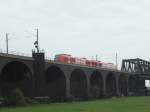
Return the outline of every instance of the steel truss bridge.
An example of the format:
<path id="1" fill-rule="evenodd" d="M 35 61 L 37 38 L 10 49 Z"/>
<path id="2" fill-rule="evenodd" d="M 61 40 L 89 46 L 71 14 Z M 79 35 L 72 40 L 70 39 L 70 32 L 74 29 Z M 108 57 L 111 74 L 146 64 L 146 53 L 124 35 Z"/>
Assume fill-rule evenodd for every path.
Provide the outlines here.
<path id="1" fill-rule="evenodd" d="M 135 59 L 126 59 L 122 60 L 122 64 L 121 71 L 131 73 L 132 73 L 139 75 L 142 79 L 142 77 L 145 78 L 150 79 L 150 62 L 142 59 L 137 58 Z"/>

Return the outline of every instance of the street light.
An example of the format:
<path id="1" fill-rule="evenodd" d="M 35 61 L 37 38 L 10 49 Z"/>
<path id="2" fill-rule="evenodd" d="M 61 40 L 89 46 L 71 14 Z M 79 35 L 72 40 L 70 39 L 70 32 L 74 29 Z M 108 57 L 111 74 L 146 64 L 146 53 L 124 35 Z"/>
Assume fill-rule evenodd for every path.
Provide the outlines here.
<path id="1" fill-rule="evenodd" d="M 34 43 L 36 50 L 37 48 L 37 53 L 39 53 L 39 29 L 38 28 L 34 30 L 38 31 L 37 32 L 36 36 L 37 38 L 35 42 Z"/>
<path id="2" fill-rule="evenodd" d="M 9 38 L 8 39 L 9 33 L 6 33 L 6 52 L 8 55 L 8 48 L 9 50 L 8 46 L 9 48 L 8 44 Z"/>
<path id="3" fill-rule="evenodd" d="M 31 35 L 35 37 L 36 37 L 36 39 L 33 44 L 34 44 L 35 48 L 38 54 L 40 52 L 39 45 L 39 29 L 38 28 L 34 30 L 36 30 L 36 35 L 27 31 L 26 32 Z"/>
<path id="4" fill-rule="evenodd" d="M 10 33 L 6 33 L 6 52 L 8 55 L 9 49 L 9 40 L 10 40 L 9 36 L 10 34 L 11 36 L 11 37 L 15 35 L 15 33 L 11 33 L 11 34 Z"/>
<path id="5" fill-rule="evenodd" d="M 116 51 L 116 65 L 118 69 L 118 53 Z"/>

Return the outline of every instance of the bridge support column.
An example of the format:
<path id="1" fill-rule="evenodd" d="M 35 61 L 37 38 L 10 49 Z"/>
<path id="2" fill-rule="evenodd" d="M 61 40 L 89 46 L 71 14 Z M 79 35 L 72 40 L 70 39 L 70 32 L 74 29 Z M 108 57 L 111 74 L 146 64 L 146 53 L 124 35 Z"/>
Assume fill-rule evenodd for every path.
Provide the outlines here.
<path id="1" fill-rule="evenodd" d="M 119 78 L 120 77 L 116 76 L 116 96 L 120 96 L 119 85 Z"/>
<path id="2" fill-rule="evenodd" d="M 127 80 L 127 96 L 129 96 L 129 77 L 128 75 L 126 82 Z"/>
<path id="3" fill-rule="evenodd" d="M 72 99 L 73 96 L 71 94 L 70 81 L 70 79 L 68 78 L 66 78 L 66 100 L 72 100 L 73 98 Z"/>
<path id="4" fill-rule="evenodd" d="M 107 97 L 106 86 L 106 80 L 104 80 L 103 89 L 103 96 L 106 97 Z"/>
<path id="5" fill-rule="evenodd" d="M 46 91 L 45 86 L 45 74 L 44 76 L 45 70 L 45 60 L 44 53 L 34 53 L 33 51 L 33 55 L 32 53 L 34 60 L 33 64 L 34 66 L 34 96 L 40 97 L 38 96 L 42 97 L 40 96 L 45 96 L 45 89 Z"/>
<path id="6" fill-rule="evenodd" d="M 102 73 L 105 75 L 102 76 L 103 84 L 103 89 L 102 87 L 103 91 L 103 96 L 106 97 L 107 97 L 107 93 L 106 84 L 106 77 L 107 73 Z"/>
<path id="7" fill-rule="evenodd" d="M 91 79 L 87 78 L 87 98 L 90 98 L 91 97 L 90 93 L 90 89 L 91 85 L 90 84 L 90 80 Z"/>

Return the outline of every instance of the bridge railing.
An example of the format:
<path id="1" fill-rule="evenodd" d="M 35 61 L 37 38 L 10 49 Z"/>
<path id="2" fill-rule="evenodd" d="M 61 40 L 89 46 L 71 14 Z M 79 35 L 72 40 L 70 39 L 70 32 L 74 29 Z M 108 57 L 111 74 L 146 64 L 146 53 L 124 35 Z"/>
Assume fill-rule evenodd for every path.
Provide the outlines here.
<path id="1" fill-rule="evenodd" d="M 45 57 L 45 60 L 48 62 L 55 62 L 54 59 L 53 59 L 49 57 Z"/>
<path id="2" fill-rule="evenodd" d="M 32 54 L 23 53 L 14 51 L 9 51 L 8 54 L 6 50 L 4 50 L 0 49 L 0 53 L 4 54 L 13 55 L 19 56 L 32 57 Z"/>

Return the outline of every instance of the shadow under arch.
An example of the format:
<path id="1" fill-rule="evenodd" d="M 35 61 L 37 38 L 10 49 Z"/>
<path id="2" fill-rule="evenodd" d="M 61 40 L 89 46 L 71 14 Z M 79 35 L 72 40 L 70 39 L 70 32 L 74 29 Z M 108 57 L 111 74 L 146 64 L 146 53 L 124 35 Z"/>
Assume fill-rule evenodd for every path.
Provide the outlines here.
<path id="1" fill-rule="evenodd" d="M 136 76 L 131 75 L 130 77 L 129 75 L 128 83 L 129 91 L 129 95 L 135 95 L 135 94 L 137 90 L 137 85 L 136 87 L 137 83 L 137 79 Z"/>
<path id="2" fill-rule="evenodd" d="M 6 97 L 10 95 L 13 89 L 14 90 L 16 88 L 20 89 L 23 92 L 24 96 L 28 97 L 32 97 L 33 93 L 32 88 L 33 90 L 33 84 L 32 79 L 33 79 L 31 70 L 30 69 L 29 67 L 22 62 L 18 61 L 11 61 L 13 62 L 8 62 L 3 68 L 0 74 L 1 90 L 1 92 L 2 96 Z"/>
<path id="3" fill-rule="evenodd" d="M 127 76 L 123 74 L 122 73 L 119 77 L 119 84 L 118 82 L 119 86 L 119 92 L 121 96 L 127 96 L 128 95 L 128 91 L 127 84 L 128 86 L 127 81 Z"/>
<path id="4" fill-rule="evenodd" d="M 147 88 L 145 86 L 145 79 L 147 79 L 142 77 L 141 78 L 142 74 L 138 75 L 140 74 L 133 74 L 135 75 L 130 75 L 128 80 L 129 94 L 130 96 L 139 95 L 137 96 L 141 95 L 139 96 L 143 95 L 147 95 Z"/>
<path id="5" fill-rule="evenodd" d="M 93 98 L 98 98 L 102 97 L 103 93 L 103 79 L 100 72 L 96 70 L 92 73 L 92 74 L 90 78 L 90 84 L 91 84 L 90 88 L 91 94 Z"/>
<path id="6" fill-rule="evenodd" d="M 86 99 L 87 97 L 87 81 L 86 74 L 80 69 L 75 69 L 71 74 L 70 80 L 70 84 L 71 94 L 74 98 L 82 100 L 82 99 Z"/>
<path id="7" fill-rule="evenodd" d="M 115 75 L 111 72 L 109 72 L 106 77 L 106 96 L 111 97 L 112 96 L 116 96 L 116 80 Z"/>
<path id="8" fill-rule="evenodd" d="M 55 66 L 50 66 L 46 71 L 46 76 L 47 88 L 47 92 L 49 96 L 52 101 L 65 101 L 66 99 L 66 78 L 64 73 L 59 67 Z"/>

